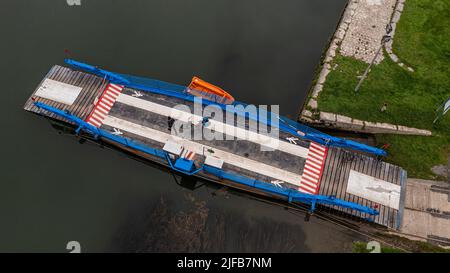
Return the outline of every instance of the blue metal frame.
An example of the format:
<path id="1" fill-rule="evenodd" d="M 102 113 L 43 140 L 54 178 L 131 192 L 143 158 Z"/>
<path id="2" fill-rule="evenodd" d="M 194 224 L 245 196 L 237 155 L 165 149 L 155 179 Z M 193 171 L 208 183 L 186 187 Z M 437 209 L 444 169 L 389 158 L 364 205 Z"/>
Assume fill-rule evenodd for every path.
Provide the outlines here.
<path id="1" fill-rule="evenodd" d="M 107 71 L 91 65 L 80 62 L 70 59 L 65 59 L 65 63 L 75 68 L 90 72 L 91 73 L 101 77 L 107 79 L 111 82 L 125 85 L 131 83 L 126 78 L 122 77 L 116 73 Z"/>
<path id="2" fill-rule="evenodd" d="M 281 130 L 295 136 L 327 146 L 333 146 L 352 149 L 374 154 L 378 156 L 386 156 L 387 152 L 381 149 L 353 141 L 335 137 L 329 135 L 281 116 L 268 112 L 264 119 L 259 118 L 259 113 L 255 117 L 246 112 L 242 113 L 234 111 L 233 114 L 245 117 L 267 125 L 277 127 Z M 145 91 L 177 98 L 195 103 L 196 97 L 183 91 L 185 87 L 160 81 L 150 80 L 154 83 L 160 83 L 161 87 L 155 87 L 148 84 L 149 79 L 112 72 L 97 68 L 97 67 L 79 62 L 71 59 L 65 59 L 66 63 L 76 68 L 92 73 L 101 77 L 106 77 L 110 82 Z M 226 105 L 205 99 L 201 99 L 204 105 L 214 105 L 228 112 Z M 278 125 L 272 124 L 270 120 L 273 114 L 280 122 Z M 236 101 L 232 104 L 245 106 L 249 104 Z M 298 134 L 297 131 L 302 131 L 305 135 Z M 164 88 L 167 86 L 171 88 Z"/>
<path id="3" fill-rule="evenodd" d="M 143 145 L 132 140 L 109 133 L 106 131 L 98 128 L 86 122 L 78 117 L 71 114 L 70 112 L 61 110 L 40 102 L 34 102 L 35 106 L 57 115 L 77 125 L 76 133 L 78 134 L 82 131 L 88 132 L 92 135 L 97 139 L 100 137 L 119 143 L 123 145 L 145 153 L 159 157 L 165 159 L 167 153 L 164 151 Z"/>
<path id="4" fill-rule="evenodd" d="M 252 179 L 236 174 L 224 171 L 217 168 L 205 165 L 204 170 L 209 173 L 213 174 L 218 177 L 234 181 L 241 184 L 245 185 L 264 191 L 264 192 L 280 196 L 286 198 L 288 202 L 299 202 L 311 205 L 311 212 L 314 211 L 316 204 L 334 205 L 341 207 L 359 211 L 371 215 L 379 215 L 378 211 L 368 207 L 336 198 L 332 196 L 314 195 L 299 192 L 293 189 L 278 187 L 274 185 L 254 179 Z"/>
<path id="5" fill-rule="evenodd" d="M 170 167 L 174 170 L 182 173 L 188 175 L 193 175 L 199 172 L 204 169 L 204 166 L 201 167 L 191 172 L 187 172 L 183 170 L 176 168 L 173 164 L 168 153 L 166 153 L 166 157 L 165 157 Z"/>
<path id="6" fill-rule="evenodd" d="M 114 135 L 94 126 L 91 125 L 78 117 L 71 114 L 70 112 L 61 110 L 40 102 L 34 102 L 35 106 L 65 119 L 79 126 L 76 130 L 77 134 L 83 131 L 91 134 L 97 139 L 101 137 L 121 144 L 125 146 L 147 154 L 153 155 L 166 160 L 172 169 L 187 175 L 193 175 L 203 170 L 217 177 L 230 180 L 240 184 L 252 187 L 268 193 L 286 198 L 288 202 L 300 202 L 311 205 L 311 212 L 315 210 L 315 204 L 321 204 L 332 205 L 355 210 L 372 215 L 378 215 L 378 211 L 371 208 L 354 203 L 345 201 L 331 196 L 314 195 L 302 193 L 291 189 L 277 187 L 268 183 L 231 173 L 209 166 L 205 165 L 192 172 L 187 172 L 175 168 L 167 152 L 144 145 L 124 137 Z"/>

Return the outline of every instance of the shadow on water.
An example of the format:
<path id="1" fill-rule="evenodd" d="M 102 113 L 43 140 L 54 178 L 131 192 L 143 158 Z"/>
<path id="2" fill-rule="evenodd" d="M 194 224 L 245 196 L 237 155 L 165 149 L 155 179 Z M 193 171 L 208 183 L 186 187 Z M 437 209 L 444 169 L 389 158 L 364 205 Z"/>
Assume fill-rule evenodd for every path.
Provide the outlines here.
<path id="1" fill-rule="evenodd" d="M 175 0 L 133 1 L 83 0 L 80 7 L 69 7 L 64 0 L 4 0 L 0 8 L 0 31 L 4 40 L 0 43 L 2 86 L 5 93 L 0 110 L 2 154 L 0 165 L 0 212 L 2 219 L 0 234 L 0 251 L 65 252 L 67 241 L 78 240 L 84 252 L 120 251 L 132 252 L 179 251 L 348 251 L 355 235 L 326 222 L 314 218 L 306 225 L 300 217 L 280 208 L 225 191 L 203 186 L 192 192 L 177 185 L 170 174 L 90 145 L 80 145 L 54 133 L 43 120 L 24 112 L 21 107 L 52 64 L 62 64 L 64 48 L 72 51 L 75 58 L 119 72 L 147 76 L 179 84 L 188 83 L 195 74 L 227 90 L 239 100 L 256 104 L 278 104 L 283 114 L 295 116 L 305 96 L 324 46 L 334 30 L 346 0 L 282 0 L 278 1 L 264 0 L 234 1 L 222 0 Z"/>
<path id="2" fill-rule="evenodd" d="M 269 252 L 320 252 L 339 251 L 346 252 L 351 250 L 351 242 L 360 236 L 350 231 L 335 226 L 331 223 L 313 217 L 308 223 L 304 222 L 304 213 L 298 212 L 294 213 L 280 206 L 253 199 L 251 194 L 209 182 L 199 181 L 194 178 L 183 176 L 181 179 L 175 175 L 174 182 L 184 188 L 181 195 L 176 199 L 171 196 L 161 196 L 157 199 L 149 200 L 131 208 L 122 224 L 115 233 L 113 244 L 109 247 L 110 251 L 121 252 L 252 252 L 262 253 Z M 315 239 L 319 239 L 322 243 L 314 244 Z M 327 243 L 322 242 L 328 238 L 333 239 Z"/>
<path id="3" fill-rule="evenodd" d="M 131 209 L 128 217 L 118 231 L 112 248 L 119 252 L 305 252 L 309 250 L 305 243 L 305 235 L 298 224 L 284 223 L 270 219 L 270 215 L 262 217 L 256 215 L 248 214 L 241 210 L 228 209 L 213 203 L 223 203 L 225 199 L 230 199 L 230 195 L 242 195 L 231 189 L 208 182 L 201 182 L 189 177 L 178 178 L 174 176 L 175 182 L 180 186 L 188 189 L 181 198 L 175 199 L 162 196 L 158 199 L 150 201 L 141 207 Z M 201 198 L 192 191 L 202 187 L 207 188 L 208 196 Z M 249 202 L 255 202 L 243 196 Z M 219 196 L 218 200 L 210 199 Z"/>
<path id="4" fill-rule="evenodd" d="M 186 194 L 183 199 L 169 200 L 163 197 L 146 207 L 139 209 L 134 209 L 116 239 L 116 250 L 122 252 L 290 252 L 309 251 L 305 244 L 305 235 L 295 224 L 285 224 L 266 218 L 256 219 L 248 218 L 244 213 L 234 212 L 219 208 L 211 209 L 205 201 L 196 200 L 192 194 Z M 181 203 L 184 208 L 173 210 Z"/>

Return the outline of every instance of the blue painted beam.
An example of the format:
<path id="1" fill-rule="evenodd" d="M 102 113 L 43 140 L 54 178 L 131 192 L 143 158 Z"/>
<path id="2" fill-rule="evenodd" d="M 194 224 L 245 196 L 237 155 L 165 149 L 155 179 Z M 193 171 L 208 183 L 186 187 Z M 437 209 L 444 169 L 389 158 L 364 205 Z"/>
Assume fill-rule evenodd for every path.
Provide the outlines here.
<path id="1" fill-rule="evenodd" d="M 34 105 L 39 108 L 62 117 L 71 122 L 76 124 L 78 127 L 76 131 L 78 133 L 82 131 L 88 132 L 96 138 L 101 137 L 121 144 L 127 147 L 149 154 L 165 159 L 166 157 L 166 152 L 138 143 L 130 139 L 112 134 L 104 130 L 98 128 L 86 122 L 78 117 L 71 114 L 70 112 L 61 110 L 40 102 L 34 102 Z"/>
<path id="2" fill-rule="evenodd" d="M 234 181 L 238 183 L 252 187 L 261 190 L 265 192 L 284 197 L 290 202 L 299 202 L 309 204 L 312 206 L 313 211 L 315 204 L 333 205 L 358 211 L 372 215 L 379 215 L 378 211 L 369 207 L 360 205 L 356 203 L 350 202 L 336 198 L 332 196 L 315 195 L 303 193 L 292 189 L 282 188 L 268 183 L 253 179 L 248 178 L 240 175 L 227 172 L 217 168 L 205 165 L 204 170 L 218 177 Z"/>
<path id="3" fill-rule="evenodd" d="M 110 81 L 114 83 L 121 84 L 123 85 L 130 84 L 129 80 L 121 76 L 116 73 L 101 69 L 97 67 L 70 59 L 65 59 L 65 63 L 75 68 L 86 71 L 101 77 L 106 78 Z"/>

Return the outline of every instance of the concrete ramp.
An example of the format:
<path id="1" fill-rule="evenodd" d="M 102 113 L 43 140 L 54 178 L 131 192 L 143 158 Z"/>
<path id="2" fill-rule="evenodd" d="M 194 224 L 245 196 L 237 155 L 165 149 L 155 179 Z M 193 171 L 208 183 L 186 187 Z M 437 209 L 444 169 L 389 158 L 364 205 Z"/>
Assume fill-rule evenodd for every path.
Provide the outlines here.
<path id="1" fill-rule="evenodd" d="M 408 235 L 419 236 L 431 242 L 444 246 L 450 246 L 450 187 L 449 183 L 414 179 L 407 179 L 405 206 L 403 221 L 400 231 Z"/>

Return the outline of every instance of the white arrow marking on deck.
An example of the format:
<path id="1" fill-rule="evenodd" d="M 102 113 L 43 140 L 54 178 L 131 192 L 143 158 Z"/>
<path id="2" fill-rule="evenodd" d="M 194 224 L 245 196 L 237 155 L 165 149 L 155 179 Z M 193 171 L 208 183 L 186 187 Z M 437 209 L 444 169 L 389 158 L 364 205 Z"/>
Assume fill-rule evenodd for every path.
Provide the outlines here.
<path id="1" fill-rule="evenodd" d="M 134 92 L 132 95 L 134 97 L 142 97 L 143 95 L 141 92 L 135 91 Z"/>
<path id="2" fill-rule="evenodd" d="M 118 129 L 117 128 L 113 128 L 114 132 L 111 133 L 114 135 L 121 135 L 124 133 L 122 132 Z"/>
<path id="3" fill-rule="evenodd" d="M 307 159 L 308 149 L 304 147 L 283 141 L 279 139 L 231 125 L 211 119 L 209 127 L 220 133 L 247 140 L 251 142 L 266 146 L 297 156 Z M 117 102 L 138 108 L 164 116 L 168 116 L 175 117 L 184 122 L 191 122 L 195 125 L 203 120 L 202 116 L 195 115 L 184 111 L 141 99 L 137 98 L 121 93 L 117 98 Z"/>
<path id="4" fill-rule="evenodd" d="M 228 164 L 257 173 L 298 186 L 300 185 L 301 175 L 287 171 L 253 160 L 228 152 L 179 137 L 144 126 L 111 116 L 108 116 L 104 119 L 103 124 L 120 129 L 124 131 L 163 143 L 170 141 L 176 142 L 183 146 L 186 149 L 194 152 L 198 154 L 202 154 L 208 150 L 214 150 L 214 156 L 218 157 Z"/>
<path id="5" fill-rule="evenodd" d="M 297 144 L 297 142 L 295 142 L 299 140 L 299 139 L 295 137 L 289 137 L 285 139 L 287 140 L 292 144 L 298 145 Z"/>
<path id="6" fill-rule="evenodd" d="M 282 187 L 281 184 L 285 183 L 283 181 L 275 180 L 273 181 L 271 181 L 271 183 L 278 187 Z"/>

